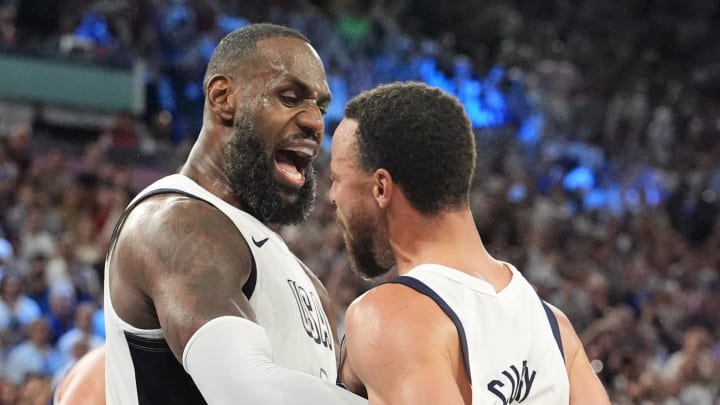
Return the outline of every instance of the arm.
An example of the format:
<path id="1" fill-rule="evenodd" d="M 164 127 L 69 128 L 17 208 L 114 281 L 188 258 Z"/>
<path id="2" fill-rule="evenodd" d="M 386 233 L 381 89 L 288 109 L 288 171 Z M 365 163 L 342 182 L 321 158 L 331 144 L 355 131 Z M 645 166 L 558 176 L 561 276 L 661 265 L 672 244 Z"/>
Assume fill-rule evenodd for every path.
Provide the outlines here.
<path id="1" fill-rule="evenodd" d="M 457 381 L 459 373 L 464 373 L 463 364 L 458 363 L 460 350 L 456 329 L 450 320 L 433 301 L 401 285 L 385 284 L 373 289 L 351 304 L 345 317 L 347 349 L 341 372 L 341 379 L 352 391 L 360 393 L 366 390 L 370 404 L 463 404 L 463 397 Z"/>
<path id="2" fill-rule="evenodd" d="M 176 357 L 183 364 L 208 403 L 233 403 L 239 396 L 251 403 L 303 403 L 328 404 L 358 403 L 358 398 L 335 386 L 305 374 L 281 368 L 272 362 L 272 352 L 263 328 L 254 323 L 254 313 L 241 289 L 250 274 L 252 259 L 249 247 L 230 220 L 215 208 L 203 202 L 183 197 L 173 197 L 145 201 L 143 211 L 129 216 L 116 248 L 114 267 L 131 272 L 135 267 L 142 270 L 131 278 L 133 287 L 150 301 L 168 344 Z"/>
<path id="3" fill-rule="evenodd" d="M 591 366 L 583 346 L 570 321 L 564 313 L 552 305 L 549 305 L 557 319 L 561 335 L 563 348 L 565 355 L 565 361 L 569 379 L 570 391 L 570 404 L 609 405 L 610 403 L 608 396 L 604 387 Z"/>
<path id="4" fill-rule="evenodd" d="M 147 329 L 162 328 L 166 340 L 175 357 L 180 360 L 187 341 L 205 323 L 218 316 L 229 315 L 255 320 L 254 313 L 242 291 L 242 287 L 250 275 L 252 260 L 249 247 L 230 220 L 216 208 L 202 201 L 176 195 L 149 198 L 136 207 L 127 218 L 119 235 L 110 263 L 110 291 L 114 307 L 120 316 L 134 326 Z"/>

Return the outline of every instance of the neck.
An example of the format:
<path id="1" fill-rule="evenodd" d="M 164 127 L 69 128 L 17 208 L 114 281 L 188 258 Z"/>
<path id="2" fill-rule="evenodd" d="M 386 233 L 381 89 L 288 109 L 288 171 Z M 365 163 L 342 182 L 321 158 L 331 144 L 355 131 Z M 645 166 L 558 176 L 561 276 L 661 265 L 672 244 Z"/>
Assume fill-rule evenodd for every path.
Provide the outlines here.
<path id="1" fill-rule="evenodd" d="M 413 210 L 404 210 L 411 213 L 398 220 L 389 222 L 390 243 L 397 261 L 398 272 L 401 276 L 420 264 L 437 264 L 453 268 L 471 275 L 487 279 L 492 278 L 491 273 L 502 265 L 492 258 L 485 248 L 478 232 L 469 208 L 465 207 L 458 210 L 446 211 L 431 217 L 425 217 Z"/>
<path id="2" fill-rule="evenodd" d="M 236 198 L 222 164 L 223 160 L 222 153 L 222 149 L 218 140 L 222 137 L 222 134 L 212 132 L 203 127 L 199 135 L 197 140 L 193 146 L 185 163 L 181 168 L 180 173 L 188 177 L 213 194 L 232 205 L 242 209 L 244 209 Z"/>

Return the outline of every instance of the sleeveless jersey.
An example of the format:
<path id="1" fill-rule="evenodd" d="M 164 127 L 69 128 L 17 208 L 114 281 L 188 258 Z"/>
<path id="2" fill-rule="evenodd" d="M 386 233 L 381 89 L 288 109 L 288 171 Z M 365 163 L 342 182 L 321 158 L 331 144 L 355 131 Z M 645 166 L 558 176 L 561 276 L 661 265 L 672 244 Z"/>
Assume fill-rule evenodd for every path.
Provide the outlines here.
<path id="1" fill-rule="evenodd" d="M 303 265 L 290 251 L 281 237 L 250 215 L 221 200 L 185 176 L 177 174 L 160 179 L 141 192 L 129 205 L 117 226 L 117 234 L 127 213 L 138 203 L 153 195 L 170 193 L 184 195 L 207 202 L 231 219 L 249 246 L 253 257 L 253 272 L 243 289 L 256 315 L 257 323 L 265 329 L 273 350 L 273 361 L 280 366 L 309 374 L 334 383 L 337 377 L 335 350 L 331 328 L 313 283 L 305 272 Z M 206 404 L 196 386 L 169 349 L 161 329 L 150 330 L 137 328 L 122 320 L 113 309 L 110 295 L 108 273 L 114 235 L 105 268 L 105 303 L 107 346 L 106 372 L 107 400 L 108 405 L 127 404 L 137 405 L 166 403 L 179 404 Z"/>
<path id="2" fill-rule="evenodd" d="M 414 268 L 405 275 L 397 278 L 395 282 L 403 284 L 433 299 L 456 325 L 469 378 L 472 385 L 473 404 L 501 404 L 519 403 L 524 405 L 569 404 L 569 385 L 556 318 L 519 271 L 507 263 L 512 272 L 512 280 L 502 291 L 496 292 L 492 285 L 483 280 L 451 268 L 433 264 L 424 264 Z"/>

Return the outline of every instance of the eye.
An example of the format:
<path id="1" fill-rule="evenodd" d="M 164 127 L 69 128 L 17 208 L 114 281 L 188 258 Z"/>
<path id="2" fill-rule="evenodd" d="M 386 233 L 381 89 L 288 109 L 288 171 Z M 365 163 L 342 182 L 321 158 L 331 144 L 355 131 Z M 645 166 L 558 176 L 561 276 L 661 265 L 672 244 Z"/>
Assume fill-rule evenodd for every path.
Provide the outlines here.
<path id="1" fill-rule="evenodd" d="M 282 103 L 289 107 L 296 106 L 301 102 L 301 100 L 294 91 L 287 91 L 282 93 L 281 93 L 279 97 Z"/>
<path id="2" fill-rule="evenodd" d="M 322 115 L 325 116 L 327 112 L 328 108 L 328 103 L 323 100 L 321 103 L 323 104 L 318 103 L 316 99 L 308 98 L 301 90 L 299 94 L 297 90 L 287 90 L 279 94 L 279 99 L 285 106 L 290 107 L 295 107 L 300 105 L 305 102 L 307 102 L 315 104 Z"/>

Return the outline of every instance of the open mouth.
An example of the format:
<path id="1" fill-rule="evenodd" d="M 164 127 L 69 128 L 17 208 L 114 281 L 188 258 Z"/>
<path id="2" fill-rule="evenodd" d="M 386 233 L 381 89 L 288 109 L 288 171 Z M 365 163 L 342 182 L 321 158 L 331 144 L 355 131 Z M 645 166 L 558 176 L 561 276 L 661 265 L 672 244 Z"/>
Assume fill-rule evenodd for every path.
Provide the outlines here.
<path id="1" fill-rule="evenodd" d="M 294 188 L 299 188 L 303 186 L 305 182 L 305 172 L 307 168 L 318 153 L 318 144 L 311 142 L 302 142 L 285 147 L 276 151 L 275 158 L 276 179 Z"/>

